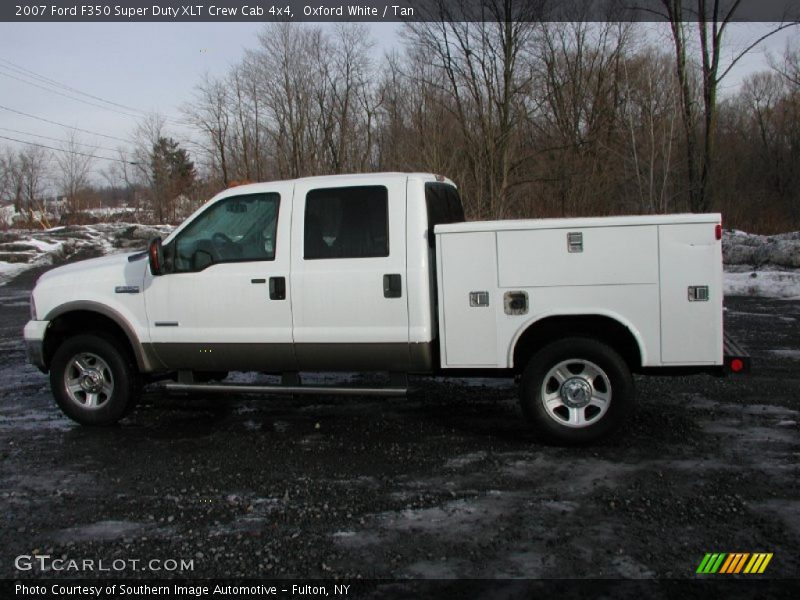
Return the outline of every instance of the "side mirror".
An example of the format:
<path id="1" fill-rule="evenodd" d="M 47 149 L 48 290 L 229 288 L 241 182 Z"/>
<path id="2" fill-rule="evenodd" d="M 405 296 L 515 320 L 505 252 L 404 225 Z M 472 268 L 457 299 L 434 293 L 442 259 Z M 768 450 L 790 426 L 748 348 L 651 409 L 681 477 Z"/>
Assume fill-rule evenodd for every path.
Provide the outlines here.
<path id="1" fill-rule="evenodd" d="M 150 241 L 148 249 L 149 264 L 151 272 L 155 277 L 163 274 L 163 265 L 164 267 L 162 241 L 161 237 L 157 237 Z"/>

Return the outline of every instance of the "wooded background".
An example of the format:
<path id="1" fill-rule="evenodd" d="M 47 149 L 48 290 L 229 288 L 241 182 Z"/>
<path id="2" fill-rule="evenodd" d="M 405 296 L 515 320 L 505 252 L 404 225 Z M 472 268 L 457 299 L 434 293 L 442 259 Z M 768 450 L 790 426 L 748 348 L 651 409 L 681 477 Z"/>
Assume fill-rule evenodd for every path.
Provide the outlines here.
<path id="1" fill-rule="evenodd" d="M 800 228 L 800 46 L 790 44 L 764 71 L 750 75 L 735 93 L 720 95 L 730 64 L 752 48 L 728 49 L 725 36 L 737 2 L 720 11 L 717 2 L 696 0 L 704 10 L 687 20 L 679 0 L 659 0 L 670 25 L 659 40 L 648 23 L 536 22 L 537 3 L 480 0 L 483 22 L 457 22 L 442 2 L 440 20 L 404 25 L 401 48 L 381 57 L 366 26 L 347 22 L 326 26 L 277 23 L 265 25 L 257 43 L 227 75 L 202 79 L 182 113 L 197 133 L 195 140 L 171 140 L 166 120 L 156 114 L 138 124 L 136 150 L 119 150 L 122 161 L 105 171 L 109 184 L 105 192 L 90 184 L 74 154 L 60 154 L 56 178 L 72 213 L 92 204 L 91 198 L 116 190 L 159 222 L 176 220 L 213 193 L 238 182 L 294 178 L 310 175 L 378 171 L 424 171 L 444 174 L 458 183 L 469 220 L 617 214 L 722 211 L 726 225 L 764 234 Z M 24 161 L 35 162 L 37 149 L 4 155 L 6 197 L 35 199 L 37 183 L 20 175 Z"/>

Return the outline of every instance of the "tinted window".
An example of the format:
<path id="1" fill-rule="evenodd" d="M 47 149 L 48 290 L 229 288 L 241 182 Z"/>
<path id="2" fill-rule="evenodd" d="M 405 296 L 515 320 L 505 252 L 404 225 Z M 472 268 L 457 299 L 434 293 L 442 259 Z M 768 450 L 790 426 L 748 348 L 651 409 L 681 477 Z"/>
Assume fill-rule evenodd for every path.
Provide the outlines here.
<path id="1" fill-rule="evenodd" d="M 304 232 L 304 259 L 314 259 L 384 257 L 389 255 L 388 224 L 388 192 L 384 186 L 360 186 L 354 187 L 319 189 L 310 191 L 306 197 Z"/>
<path id="2" fill-rule="evenodd" d="M 463 222 L 465 218 L 461 201 L 456 188 L 449 184 L 429 182 L 425 184 L 425 191 L 428 220 L 428 235 L 429 245 L 433 248 L 435 241 L 434 226 L 440 224 Z"/>
<path id="3" fill-rule="evenodd" d="M 279 194 L 267 193 L 228 197 L 215 203 L 197 217 L 186 227 L 170 245 L 166 255 L 172 264 L 172 271 L 180 272 L 201 270 L 213 264 L 227 262 L 274 260 L 279 202 Z"/>

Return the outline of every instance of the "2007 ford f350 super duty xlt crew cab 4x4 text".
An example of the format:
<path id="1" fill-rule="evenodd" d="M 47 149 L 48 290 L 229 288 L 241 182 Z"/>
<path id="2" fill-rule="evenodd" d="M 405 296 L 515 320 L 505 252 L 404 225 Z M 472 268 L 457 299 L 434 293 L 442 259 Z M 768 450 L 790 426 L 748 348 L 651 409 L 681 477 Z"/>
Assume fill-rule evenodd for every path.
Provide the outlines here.
<path id="1" fill-rule="evenodd" d="M 466 222 L 456 186 L 444 177 L 426 174 L 383 173 L 319 177 L 239 186 L 219 193 L 166 238 L 153 240 L 145 252 L 92 259 L 56 268 L 41 276 L 31 296 L 32 317 L 23 331 L 30 361 L 49 375 L 53 393 L 61 409 L 78 423 L 100 425 L 117 422 L 134 406 L 142 383 L 160 380 L 167 390 L 208 392 L 303 393 L 398 395 L 407 392 L 408 375 L 518 376 L 522 410 L 542 439 L 564 443 L 590 442 L 610 432 L 630 415 L 634 402 L 633 373 L 740 372 L 749 369 L 749 357 L 723 335 L 721 217 L 714 214 Z M 388 387 L 357 388 L 302 385 L 298 373 L 317 371 L 381 371 L 391 373 Z M 241 385 L 223 381 L 228 371 L 257 371 L 284 375 L 280 385 Z"/>

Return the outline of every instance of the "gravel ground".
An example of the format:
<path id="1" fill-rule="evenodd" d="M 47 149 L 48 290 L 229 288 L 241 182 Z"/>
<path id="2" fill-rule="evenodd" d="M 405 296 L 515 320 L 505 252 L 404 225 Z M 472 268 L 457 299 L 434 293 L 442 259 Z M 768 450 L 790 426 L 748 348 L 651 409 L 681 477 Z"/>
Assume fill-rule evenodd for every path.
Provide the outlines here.
<path id="1" fill-rule="evenodd" d="M 317 397 L 228 398 L 176 397 L 148 390 L 140 407 L 117 427 L 102 429 L 81 428 L 64 418 L 52 402 L 46 377 L 26 363 L 20 332 L 28 316 L 27 297 L 37 271 L 29 271 L 0 290 L 0 577 L 41 577 L 41 571 L 15 571 L 14 557 L 26 553 L 81 559 L 193 560 L 193 569 L 179 572 L 126 570 L 116 576 L 446 578 L 571 577 L 690 578 L 706 552 L 773 552 L 768 578 L 795 578 L 800 571 L 800 479 L 798 475 L 800 404 L 800 301 L 727 298 L 726 326 L 752 353 L 755 363 L 752 376 L 722 379 L 705 376 L 637 379 L 639 408 L 624 431 L 602 445 L 579 449 L 541 446 L 525 428 L 512 381 L 472 383 L 458 380 L 419 380 L 419 393 L 406 399 Z"/>

